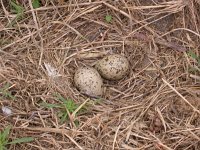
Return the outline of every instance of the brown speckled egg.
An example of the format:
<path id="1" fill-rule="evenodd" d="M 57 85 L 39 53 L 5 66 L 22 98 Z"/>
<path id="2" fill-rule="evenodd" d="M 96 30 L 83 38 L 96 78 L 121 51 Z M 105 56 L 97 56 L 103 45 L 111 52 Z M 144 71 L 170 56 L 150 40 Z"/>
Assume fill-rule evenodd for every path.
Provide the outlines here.
<path id="1" fill-rule="evenodd" d="M 113 54 L 105 57 L 101 60 L 96 63 L 95 67 L 101 76 L 106 79 L 111 80 L 117 80 L 121 79 L 128 73 L 129 69 L 129 64 L 128 60 L 124 56 L 117 54 Z"/>
<path id="2" fill-rule="evenodd" d="M 101 96 L 103 91 L 102 89 L 103 83 L 102 79 L 100 75 L 97 71 L 97 70 L 91 67 L 82 67 L 76 70 L 74 77 L 74 81 L 75 85 L 79 91 L 90 96 Z"/>

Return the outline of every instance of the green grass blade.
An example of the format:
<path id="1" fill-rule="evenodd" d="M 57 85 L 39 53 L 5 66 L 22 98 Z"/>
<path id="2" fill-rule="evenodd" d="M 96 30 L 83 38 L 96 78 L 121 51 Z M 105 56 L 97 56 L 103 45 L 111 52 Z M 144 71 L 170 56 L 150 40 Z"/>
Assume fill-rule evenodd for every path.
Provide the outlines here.
<path id="1" fill-rule="evenodd" d="M 71 113 L 75 111 L 78 107 L 77 103 L 76 105 L 74 101 L 70 100 L 68 100 L 65 104 L 65 108 L 68 109 L 69 112 Z"/>
<path id="2" fill-rule="evenodd" d="M 112 16 L 110 15 L 106 15 L 105 19 L 109 24 L 112 20 Z"/>
<path id="3" fill-rule="evenodd" d="M 190 50 L 187 54 L 189 55 L 187 56 L 189 56 L 197 61 L 199 67 L 200 65 L 200 57 L 197 56 L 194 52 Z"/>
<path id="4" fill-rule="evenodd" d="M 23 7 L 17 4 L 13 1 L 11 1 L 11 6 L 13 7 L 13 11 L 19 15 L 19 14 L 23 13 L 24 9 Z"/>
<path id="5" fill-rule="evenodd" d="M 3 144 L 2 146 L 0 142 L 0 150 L 6 150 L 6 148 Z"/>
<path id="6" fill-rule="evenodd" d="M 32 5 L 34 9 L 37 8 L 41 7 L 40 6 L 40 1 L 38 0 L 33 0 Z"/>
<path id="7" fill-rule="evenodd" d="M 197 55 L 192 51 L 190 51 L 189 50 L 188 55 L 194 59 L 198 59 Z"/>
<path id="8" fill-rule="evenodd" d="M 67 111 L 65 114 L 64 112 L 60 119 L 60 122 L 63 123 L 67 120 L 69 119 L 68 116 Z"/>
<path id="9" fill-rule="evenodd" d="M 54 95 L 56 96 L 57 100 L 61 101 L 62 102 L 66 102 L 66 99 L 59 94 Z"/>
<path id="10" fill-rule="evenodd" d="M 0 92 L 6 91 L 9 87 L 10 86 L 9 83 L 5 83 L 7 84 L 3 86 L 0 90 Z"/>
<path id="11" fill-rule="evenodd" d="M 8 140 L 11 127 L 12 126 L 10 126 L 6 127 L 1 133 L 0 131 L 0 150 L 4 150 L 7 148 L 5 147 L 8 143 Z"/>
<path id="12" fill-rule="evenodd" d="M 80 124 L 80 122 L 78 120 L 75 120 L 74 123 L 76 126 L 77 128 Z"/>
<path id="13" fill-rule="evenodd" d="M 8 89 L 9 89 L 10 84 L 8 83 L 6 83 L 6 85 L 4 87 L 0 88 L 0 92 L 2 96 L 2 97 L 11 98 L 13 101 L 15 98 Z"/>
<path id="14" fill-rule="evenodd" d="M 15 139 L 11 142 L 7 143 L 10 144 L 14 144 L 25 143 L 34 141 L 34 138 L 32 137 L 26 137 L 22 138 Z"/>
<path id="15" fill-rule="evenodd" d="M 12 126 L 9 126 L 6 128 L 5 129 L 1 134 L 1 141 L 7 141 L 7 139 L 8 139 L 11 127 Z"/>

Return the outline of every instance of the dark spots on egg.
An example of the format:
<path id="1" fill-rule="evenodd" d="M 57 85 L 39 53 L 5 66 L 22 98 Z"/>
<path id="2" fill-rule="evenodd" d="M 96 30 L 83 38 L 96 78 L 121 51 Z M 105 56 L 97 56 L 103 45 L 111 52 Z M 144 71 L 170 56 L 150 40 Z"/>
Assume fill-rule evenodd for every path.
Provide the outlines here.
<path id="1" fill-rule="evenodd" d="M 100 96 L 102 93 L 102 86 L 103 82 L 100 75 L 99 74 L 94 68 L 90 67 L 82 67 L 84 68 L 79 68 L 76 72 L 74 77 L 74 81 L 76 86 L 78 90 L 82 91 L 86 91 L 87 93 L 88 95 L 88 93 L 96 96 Z"/>
<path id="2" fill-rule="evenodd" d="M 98 62 L 97 69 L 103 78 L 104 77 L 106 79 L 111 80 L 115 80 L 123 78 L 127 73 L 128 71 L 129 65 L 128 61 L 124 56 L 116 54 L 108 56 L 107 56 Z"/>
<path id="3" fill-rule="evenodd" d="M 120 70 L 118 70 L 117 69 L 116 74 L 119 74 L 120 72 Z"/>

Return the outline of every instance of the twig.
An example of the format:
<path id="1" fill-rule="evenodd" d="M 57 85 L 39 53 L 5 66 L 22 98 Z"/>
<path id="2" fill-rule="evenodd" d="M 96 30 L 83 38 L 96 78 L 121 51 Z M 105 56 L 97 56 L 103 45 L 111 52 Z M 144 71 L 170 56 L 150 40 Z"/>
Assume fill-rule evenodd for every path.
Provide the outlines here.
<path id="1" fill-rule="evenodd" d="M 176 93 L 177 93 L 177 95 L 181 97 L 191 108 L 192 106 L 192 109 L 196 112 L 200 114 L 200 111 L 196 108 L 189 102 L 188 101 L 184 96 L 183 96 L 173 87 L 164 79 L 162 77 L 163 82 L 167 85 Z"/>
<path id="2" fill-rule="evenodd" d="M 63 134 L 71 140 L 80 150 L 84 150 L 72 137 L 68 135 L 68 133 L 66 129 L 61 129 L 51 128 L 45 127 L 47 128 L 31 128 L 27 127 L 29 128 L 16 127 L 15 129 L 19 129 L 17 128 L 28 130 L 36 131 L 47 132 L 56 133 Z"/>
<path id="3" fill-rule="evenodd" d="M 115 135 L 113 143 L 112 150 L 116 149 L 115 148 L 116 138 L 117 140 L 117 135 L 121 126 L 121 124 L 120 124 L 117 129 Z"/>

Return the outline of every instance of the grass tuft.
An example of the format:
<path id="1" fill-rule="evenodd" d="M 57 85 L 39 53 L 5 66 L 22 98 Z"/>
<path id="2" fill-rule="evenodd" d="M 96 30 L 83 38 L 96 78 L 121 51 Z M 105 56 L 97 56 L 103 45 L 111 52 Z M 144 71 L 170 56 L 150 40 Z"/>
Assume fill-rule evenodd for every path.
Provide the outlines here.
<path id="1" fill-rule="evenodd" d="M 10 145 L 25 143 L 31 142 L 35 140 L 34 139 L 33 137 L 29 137 L 17 138 L 9 142 L 9 137 L 11 126 L 6 127 L 1 133 L 0 131 L 0 150 L 7 150 L 7 146 Z"/>

